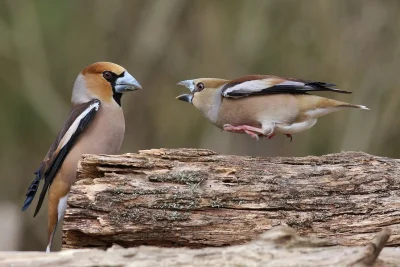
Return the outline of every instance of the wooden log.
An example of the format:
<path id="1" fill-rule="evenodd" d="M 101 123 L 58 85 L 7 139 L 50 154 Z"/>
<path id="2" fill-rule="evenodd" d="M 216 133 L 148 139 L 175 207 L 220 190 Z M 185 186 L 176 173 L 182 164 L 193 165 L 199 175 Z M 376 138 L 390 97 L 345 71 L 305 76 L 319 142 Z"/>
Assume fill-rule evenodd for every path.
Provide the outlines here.
<path id="1" fill-rule="evenodd" d="M 78 180 L 71 190 L 63 228 L 63 248 L 109 247 L 113 244 L 129 247 L 140 245 L 201 247 L 241 244 L 251 240 L 265 231 L 279 225 L 291 225 L 299 234 L 327 238 L 332 244 L 349 245 L 365 245 L 370 239 L 372 233 L 376 233 L 386 226 L 391 227 L 392 235 L 388 245 L 400 245 L 400 160 L 368 155 L 364 153 L 348 152 L 317 157 L 287 158 L 275 157 L 265 158 L 219 155 L 209 150 L 193 149 L 152 149 L 138 153 L 114 156 L 98 155 L 85 155 L 78 168 Z"/>
<path id="2" fill-rule="evenodd" d="M 212 247 L 201 249 L 175 248 L 166 248 L 143 246 L 124 249 L 119 246 L 114 246 L 106 251 L 91 249 L 68 250 L 47 254 L 43 252 L 0 252 L 0 266 L 38 266 L 79 267 L 84 266 L 88 267 L 101 266 L 129 266 L 142 267 L 165 266 L 184 267 L 191 266 L 195 267 L 244 266 L 304 266 L 308 267 L 319 266 L 347 266 L 351 267 L 382 266 L 400 266 L 399 248 L 388 247 L 383 248 L 390 235 L 390 231 L 386 229 L 379 233 L 372 242 L 363 247 L 349 247 L 339 246 L 323 247 L 331 242 L 317 238 L 307 238 L 298 236 L 292 228 L 279 226 L 257 237 L 249 243 L 242 245 L 223 247 Z"/>

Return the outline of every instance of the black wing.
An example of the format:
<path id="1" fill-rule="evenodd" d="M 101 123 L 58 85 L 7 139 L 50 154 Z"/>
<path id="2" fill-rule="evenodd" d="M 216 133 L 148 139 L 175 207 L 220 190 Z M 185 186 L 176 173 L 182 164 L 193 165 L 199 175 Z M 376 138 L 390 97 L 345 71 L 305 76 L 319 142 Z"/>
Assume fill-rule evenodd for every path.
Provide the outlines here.
<path id="1" fill-rule="evenodd" d="M 38 203 L 35 210 L 34 217 L 35 217 L 40 209 L 47 191 L 62 164 L 69 152 L 80 136 L 87 128 L 93 120 L 100 106 L 100 101 L 96 99 L 89 102 L 77 106 L 71 110 L 69 118 L 66 124 L 58 136 L 55 142 L 49 151 L 48 154 L 38 170 L 35 172 L 36 176 L 34 180 L 31 184 L 26 195 L 26 199 L 22 208 L 23 211 L 27 209 L 33 200 L 36 194 L 40 181 L 44 175 L 45 182 L 40 195 Z M 66 136 L 70 131 L 72 131 L 70 137 Z M 69 137 L 66 141 L 63 137 Z"/>
<path id="2" fill-rule="evenodd" d="M 305 94 L 310 91 L 329 91 L 350 94 L 351 92 L 333 88 L 336 85 L 322 82 L 309 81 L 292 79 L 287 79 L 275 76 L 246 76 L 232 81 L 224 86 L 222 90 L 222 94 L 224 97 L 237 98 L 253 95 L 259 95 L 283 93 L 296 94 Z"/>

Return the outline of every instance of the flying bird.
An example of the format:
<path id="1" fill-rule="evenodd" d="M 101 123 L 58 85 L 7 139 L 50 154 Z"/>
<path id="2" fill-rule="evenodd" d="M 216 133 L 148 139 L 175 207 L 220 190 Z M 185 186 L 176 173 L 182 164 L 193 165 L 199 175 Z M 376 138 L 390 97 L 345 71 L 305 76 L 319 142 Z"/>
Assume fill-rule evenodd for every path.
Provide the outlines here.
<path id="1" fill-rule="evenodd" d="M 352 92 L 350 92 L 334 88 L 334 84 L 266 75 L 250 75 L 231 80 L 212 78 L 202 78 L 182 81 L 177 84 L 187 87 L 192 93 L 179 95 L 177 99 L 191 103 L 212 123 L 223 130 L 236 133 L 245 133 L 256 139 L 264 137 L 272 138 L 277 133 L 284 134 L 292 140 L 292 134 L 304 131 L 314 126 L 318 118 L 332 112 L 348 108 L 369 109 L 364 106 L 351 104 L 310 94 L 316 91 L 325 91 L 348 94 Z"/>
<path id="2" fill-rule="evenodd" d="M 67 203 L 68 196 L 71 186 L 76 181 L 76 174 L 77 164 L 83 154 L 116 154 L 119 150 L 124 137 L 125 123 L 123 112 L 121 106 L 121 98 L 124 92 L 139 90 L 141 86 L 136 79 L 132 76 L 122 67 L 116 64 L 108 62 L 99 62 L 90 65 L 81 71 L 76 80 L 72 92 L 72 106 L 67 119 L 44 159 L 35 173 L 35 178 L 28 189 L 22 211 L 27 209 L 35 197 L 40 181 L 44 179 L 44 184 L 34 214 L 34 218 L 40 210 L 47 191 L 48 193 L 48 243 L 46 251 L 50 252 L 54 235 L 58 224 L 63 218 Z"/>

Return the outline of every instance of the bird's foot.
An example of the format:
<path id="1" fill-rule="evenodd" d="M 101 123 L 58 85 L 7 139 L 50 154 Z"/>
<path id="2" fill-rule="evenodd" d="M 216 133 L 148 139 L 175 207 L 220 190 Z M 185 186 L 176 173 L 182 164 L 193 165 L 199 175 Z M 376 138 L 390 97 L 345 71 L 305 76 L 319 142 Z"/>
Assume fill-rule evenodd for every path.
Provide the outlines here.
<path id="1" fill-rule="evenodd" d="M 244 129 L 243 129 L 239 126 L 235 127 L 237 126 L 233 126 L 229 124 L 225 124 L 223 127 L 223 130 L 226 131 L 237 133 L 244 133 Z"/>
<path id="2" fill-rule="evenodd" d="M 233 126 L 229 124 L 225 124 L 223 127 L 223 130 L 236 133 L 245 133 L 249 135 L 253 138 L 257 140 L 258 140 L 264 136 L 262 129 L 246 125 L 234 126 Z"/>
<path id="3" fill-rule="evenodd" d="M 261 136 L 261 139 L 263 135 L 258 134 L 248 130 L 244 130 L 245 133 L 249 135 L 253 138 L 257 140 L 257 142 L 260 138 Z"/>

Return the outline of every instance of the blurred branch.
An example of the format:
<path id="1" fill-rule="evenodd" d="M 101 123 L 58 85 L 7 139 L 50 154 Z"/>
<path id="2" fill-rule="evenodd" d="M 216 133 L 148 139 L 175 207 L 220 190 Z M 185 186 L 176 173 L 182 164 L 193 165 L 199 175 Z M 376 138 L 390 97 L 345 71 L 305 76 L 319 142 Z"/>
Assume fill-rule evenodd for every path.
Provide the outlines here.
<path id="1" fill-rule="evenodd" d="M 372 110 L 364 112 L 352 111 L 349 113 L 347 122 L 343 130 L 344 134 L 343 135 L 341 147 L 349 150 L 370 151 L 374 144 L 373 140 L 376 135 L 376 130 L 379 126 L 381 122 L 381 114 L 378 112 L 381 108 L 381 101 L 368 101 L 371 98 L 368 96 L 374 95 L 376 100 L 381 99 L 386 90 L 376 90 L 379 86 L 385 87 L 385 81 L 378 85 L 376 81 L 376 69 L 370 68 L 363 78 L 360 88 L 355 95 L 352 100 L 355 104 L 365 104 L 368 102 L 372 105 L 367 106 Z M 366 118 L 368 118 L 368 123 L 359 123 Z"/>
<path id="2" fill-rule="evenodd" d="M 263 1 L 258 5 L 254 5 L 254 2 L 250 1 L 242 1 L 243 5 L 238 22 L 238 27 L 234 35 L 235 39 L 232 45 L 233 45 L 236 53 L 234 54 L 245 64 L 249 65 L 252 63 L 257 62 L 260 53 L 265 49 L 267 49 L 266 45 L 266 41 L 272 37 L 269 33 L 269 28 L 263 26 L 267 24 L 267 20 L 268 16 L 265 16 L 271 3 L 268 1 Z M 257 29 L 259 28 L 263 28 L 264 31 L 262 35 L 257 31 L 248 29 Z M 247 66 L 239 65 L 242 69 L 246 69 Z"/>
<path id="3" fill-rule="evenodd" d="M 51 82 L 49 70 L 50 70 L 44 43 L 42 39 L 43 34 L 39 23 L 36 9 L 32 1 L 22 2 L 10 0 L 7 2 L 11 16 L 12 21 L 12 25 L 9 30 L 12 34 L 15 51 L 15 60 L 18 64 L 20 69 L 19 80 L 12 80 L 7 77 L 1 77 L 5 80 L 12 86 L 19 89 L 22 95 L 31 105 L 47 124 L 54 133 L 58 132 L 66 111 L 69 108 L 56 92 Z"/>
<path id="4" fill-rule="evenodd" d="M 99 40 L 96 44 L 95 48 L 97 52 L 95 57 L 101 59 L 103 58 L 107 58 L 108 54 L 107 48 L 113 42 L 107 42 L 103 40 L 107 40 L 109 34 L 113 32 L 113 30 L 119 28 L 117 24 L 118 22 L 117 17 L 124 6 L 122 0 L 114 0 L 112 3 L 112 8 L 110 8 L 110 1 L 94 1 L 93 12 L 94 20 L 96 23 L 97 28 L 94 34 L 101 35 L 102 38 L 98 39 Z"/>
<path id="5" fill-rule="evenodd" d="M 6 24 L 5 22 L 0 19 L 0 36 L 1 34 L 2 38 L 0 38 L 0 55 L 5 58 L 11 58 L 12 56 L 12 48 L 10 40 L 11 34 L 12 34 L 9 28 Z"/>
<path id="6" fill-rule="evenodd" d="M 136 26 L 137 32 L 132 35 L 131 44 L 132 49 L 129 57 L 132 62 L 140 62 L 141 69 L 139 70 L 142 72 L 139 76 L 145 75 L 151 71 L 149 68 L 165 53 L 166 45 L 172 37 L 175 27 L 179 20 L 181 11 L 182 11 L 185 5 L 186 1 L 182 0 L 171 0 L 167 1 L 163 0 L 158 0 L 154 1 L 146 1 L 147 6 L 140 14 L 140 18 Z"/>

